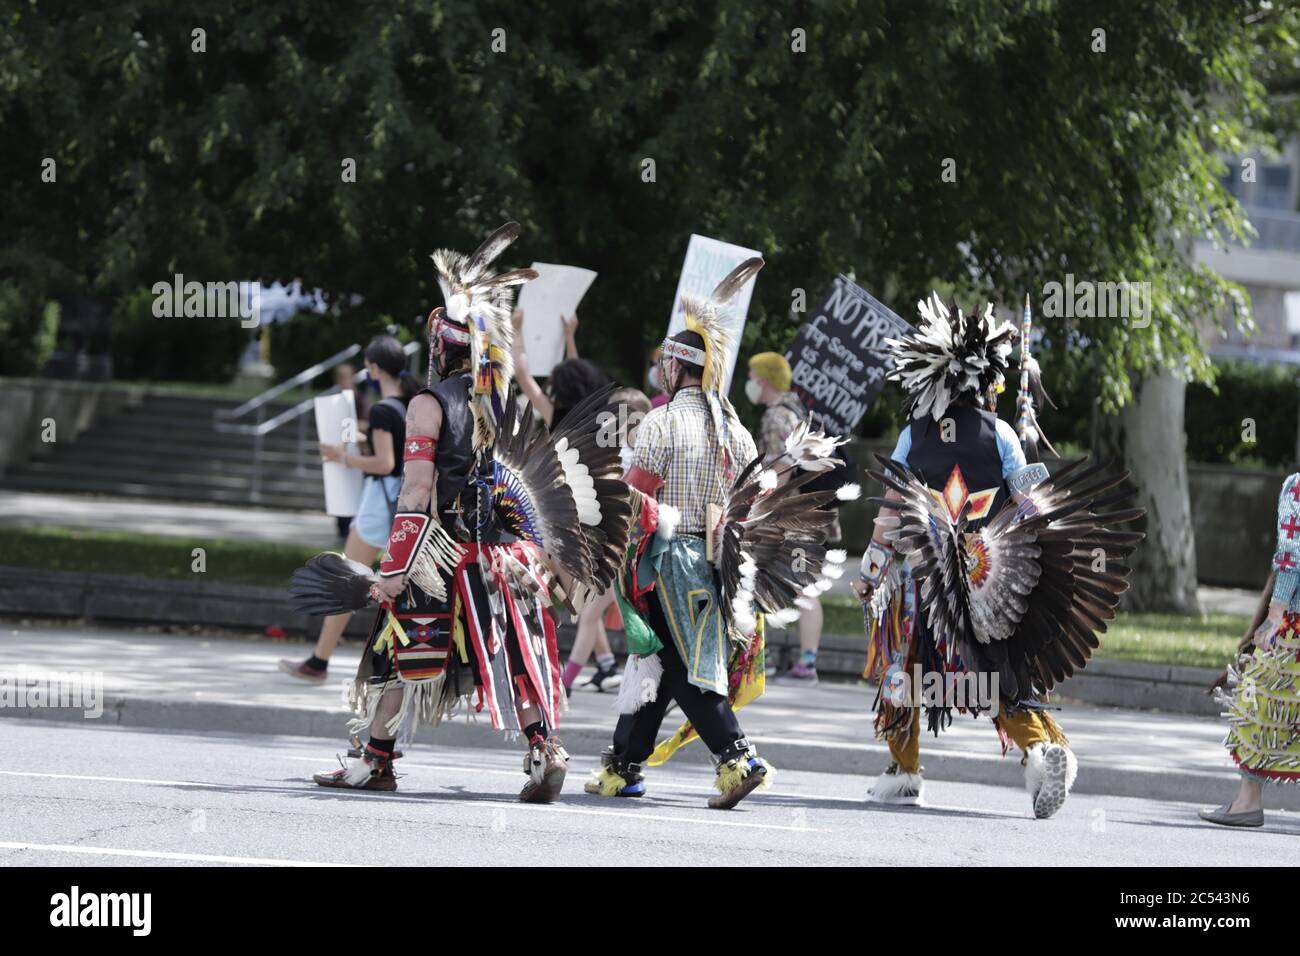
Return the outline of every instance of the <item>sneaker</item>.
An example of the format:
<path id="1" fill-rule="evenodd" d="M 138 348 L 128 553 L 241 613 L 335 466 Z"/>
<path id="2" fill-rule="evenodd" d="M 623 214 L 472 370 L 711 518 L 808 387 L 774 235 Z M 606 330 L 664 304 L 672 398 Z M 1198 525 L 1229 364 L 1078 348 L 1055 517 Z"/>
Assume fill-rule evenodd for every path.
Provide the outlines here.
<path id="1" fill-rule="evenodd" d="M 612 665 L 607 669 L 598 667 L 595 673 L 585 682 L 578 686 L 584 689 L 600 692 L 617 689 L 622 685 L 623 677 L 616 665 Z"/>
<path id="2" fill-rule="evenodd" d="M 279 670 L 288 675 L 307 682 L 319 684 L 325 682 L 328 678 L 328 668 L 319 669 L 309 666 L 307 661 L 296 662 L 288 659 L 281 659 L 278 663 Z"/>
<path id="3" fill-rule="evenodd" d="M 559 796 L 566 776 L 569 757 L 560 740 L 555 735 L 545 740 L 539 735 L 533 737 L 528 751 L 524 756 L 523 771 L 530 779 L 519 794 L 520 802 L 537 803 L 551 803 Z"/>
<path id="4" fill-rule="evenodd" d="M 776 679 L 778 683 L 811 686 L 816 686 L 818 682 L 818 677 L 815 665 L 801 660 L 792 667 L 784 674 Z"/>
<path id="5" fill-rule="evenodd" d="M 325 787 L 392 792 L 397 790 L 397 781 L 393 766 L 393 757 L 380 751 L 374 750 L 368 746 L 362 758 L 339 758 L 341 769 L 332 772 L 313 775 L 313 781 L 318 785 Z"/>
<path id="6" fill-rule="evenodd" d="M 1070 749 L 1059 744 L 1050 743 L 1033 745 L 1024 757 L 1026 787 L 1031 797 L 1035 817 L 1039 819 L 1049 818 L 1057 812 L 1066 801 L 1070 789 L 1077 773 L 1077 762 Z"/>

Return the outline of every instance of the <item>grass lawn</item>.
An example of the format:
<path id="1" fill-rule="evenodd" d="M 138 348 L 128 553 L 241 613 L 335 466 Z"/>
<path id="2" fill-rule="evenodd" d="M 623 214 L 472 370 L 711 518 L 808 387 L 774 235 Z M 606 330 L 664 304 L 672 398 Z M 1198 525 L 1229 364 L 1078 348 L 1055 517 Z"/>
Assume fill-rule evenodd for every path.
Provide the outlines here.
<path id="1" fill-rule="evenodd" d="M 1234 655 L 1237 643 L 1249 622 L 1245 616 L 1214 613 L 1198 616 L 1144 613 L 1121 614 L 1102 639 L 1097 656 L 1114 659 L 1218 668 L 1224 667 Z M 851 598 L 835 596 L 823 599 L 825 611 L 825 630 L 832 633 L 853 634 L 863 633 L 862 615 L 857 601 Z"/>
<path id="2" fill-rule="evenodd" d="M 69 570 L 189 580 L 196 578 L 194 549 L 203 548 L 206 567 L 202 580 L 277 586 L 286 584 L 291 573 L 317 552 L 317 548 L 269 543 L 143 535 L 134 533 L 56 529 L 0 529 L 0 564 L 48 570 Z"/>
<path id="3" fill-rule="evenodd" d="M 1246 616 L 1218 613 L 1211 613 L 1198 616 L 1146 613 L 1119 614 L 1115 623 L 1102 638 L 1098 655 L 1114 659 L 1196 666 L 1220 669 L 1226 666 L 1234 656 L 1238 642 L 1251 621 Z"/>

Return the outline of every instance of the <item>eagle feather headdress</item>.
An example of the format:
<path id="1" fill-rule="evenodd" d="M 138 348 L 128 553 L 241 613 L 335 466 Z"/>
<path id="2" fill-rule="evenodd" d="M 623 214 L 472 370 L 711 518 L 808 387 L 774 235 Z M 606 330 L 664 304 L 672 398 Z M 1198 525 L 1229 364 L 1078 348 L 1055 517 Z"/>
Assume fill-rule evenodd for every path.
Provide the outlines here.
<path id="1" fill-rule="evenodd" d="M 722 320 L 730 300 L 764 267 L 764 259 L 756 256 L 741 262 L 717 285 L 707 299 L 691 296 L 683 296 L 685 330 L 699 335 L 703 343 L 702 348 L 697 348 L 670 337 L 665 339 L 662 348 L 666 357 L 702 367 L 701 388 L 708 404 L 725 476 L 729 479 L 733 477 L 735 464 L 731 462 L 726 440 L 729 417 L 734 418 L 736 413 L 725 393 L 732 344 L 731 337 Z"/>
<path id="2" fill-rule="evenodd" d="M 988 389 L 1004 382 L 1010 365 L 1009 356 L 1019 333 L 1012 324 L 996 320 L 991 303 L 986 305 L 983 314 L 967 316 L 957 308 L 955 320 L 936 292 L 929 299 L 917 302 L 922 320 L 918 328 L 901 339 L 887 339 L 884 343 L 896 363 L 886 378 L 899 382 L 907 393 L 907 409 L 912 419 L 929 415 L 937 421 L 957 399 L 965 395 L 983 396 Z"/>
<path id="3" fill-rule="evenodd" d="M 470 257 L 448 249 L 440 249 L 431 256 L 438 273 L 438 282 L 443 294 L 447 321 L 468 334 L 473 385 L 474 447 L 480 449 L 492 445 L 496 439 L 497 425 L 506 412 L 508 392 L 513 375 L 511 314 L 513 303 L 511 288 L 538 277 L 534 269 L 519 269 L 493 275 L 488 272 L 489 265 L 520 235 L 520 225 L 515 222 L 509 222 L 495 230 Z"/>
<path id="4" fill-rule="evenodd" d="M 723 315 L 730 301 L 765 265 L 762 257 L 751 257 L 734 268 L 714 289 L 707 299 L 685 295 L 682 300 L 686 330 L 700 335 L 703 341 L 703 355 L 691 354 L 679 354 L 665 342 L 665 346 L 676 357 L 701 365 L 704 369 L 701 386 L 706 393 L 723 394 L 732 345 L 731 336 L 723 323 Z M 677 351 L 686 348 L 677 343 L 673 343 Z"/>

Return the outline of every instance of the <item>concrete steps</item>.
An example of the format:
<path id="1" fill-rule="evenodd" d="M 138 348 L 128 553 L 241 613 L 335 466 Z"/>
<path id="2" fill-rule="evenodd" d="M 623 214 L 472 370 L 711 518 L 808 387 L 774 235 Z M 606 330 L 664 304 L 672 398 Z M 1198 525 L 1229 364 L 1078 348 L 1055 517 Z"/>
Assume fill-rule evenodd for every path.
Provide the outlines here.
<path id="1" fill-rule="evenodd" d="M 252 504 L 283 509 L 321 510 L 324 498 L 314 424 L 307 421 L 300 440 L 297 422 L 263 436 L 259 489 L 254 495 L 254 437 L 215 430 L 214 412 L 236 407 L 240 401 L 214 397 L 147 393 L 142 400 L 95 421 L 76 441 L 53 444 L 48 455 L 13 468 L 0 479 L 0 487 L 31 491 L 98 494 L 220 504 Z M 265 408 L 267 419 L 292 407 L 296 402 L 273 402 Z"/>

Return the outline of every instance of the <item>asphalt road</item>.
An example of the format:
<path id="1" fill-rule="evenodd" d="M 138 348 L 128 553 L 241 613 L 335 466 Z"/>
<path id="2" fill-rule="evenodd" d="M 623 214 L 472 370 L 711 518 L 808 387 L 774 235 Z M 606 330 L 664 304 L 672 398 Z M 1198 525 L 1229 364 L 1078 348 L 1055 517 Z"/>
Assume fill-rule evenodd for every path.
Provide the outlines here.
<path id="1" fill-rule="evenodd" d="M 1204 866 L 1210 859 L 1287 866 L 1300 862 L 1300 821 L 1295 814 L 1273 813 L 1264 831 L 1226 831 L 1198 822 L 1193 805 L 1092 795 L 1075 796 L 1052 821 L 1034 821 L 1022 788 L 938 782 L 927 783 L 927 809 L 873 808 L 863 802 L 864 778 L 855 775 L 789 771 L 732 812 L 707 810 L 712 775 L 706 767 L 684 764 L 650 771 L 650 795 L 640 801 L 600 799 L 583 794 L 580 785 L 595 761 L 575 757 L 562 802 L 548 806 L 523 806 L 513 799 L 524 780 L 517 756 L 497 750 L 419 746 L 398 764 L 405 774 L 395 795 L 327 791 L 310 784 L 309 773 L 336 765 L 330 743 L 312 738 L 192 734 L 6 719 L 6 759 L 0 772 L 0 865 L 402 864 L 744 865 L 1048 865 L 1067 864 Z"/>

